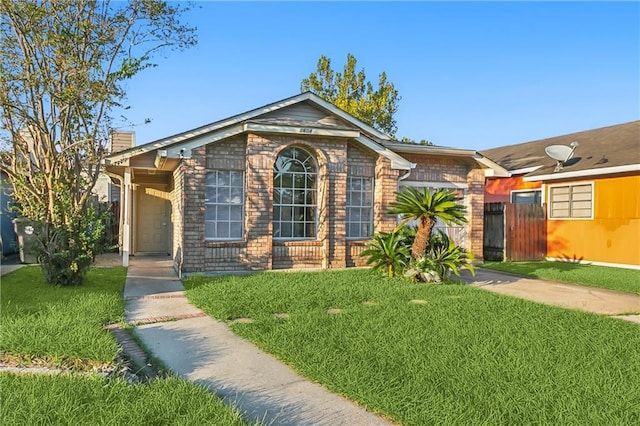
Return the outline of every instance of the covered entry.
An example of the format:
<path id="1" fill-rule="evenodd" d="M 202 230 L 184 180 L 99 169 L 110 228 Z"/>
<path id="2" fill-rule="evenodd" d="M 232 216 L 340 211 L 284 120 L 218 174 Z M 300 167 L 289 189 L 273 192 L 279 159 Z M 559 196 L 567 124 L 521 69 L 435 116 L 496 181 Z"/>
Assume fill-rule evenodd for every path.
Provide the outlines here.
<path id="1" fill-rule="evenodd" d="M 139 187 L 136 192 L 136 220 L 134 225 L 136 238 L 135 239 L 135 253 L 148 254 L 170 254 L 170 249 L 169 245 L 171 229 L 170 222 L 170 205 L 166 188 Z"/>

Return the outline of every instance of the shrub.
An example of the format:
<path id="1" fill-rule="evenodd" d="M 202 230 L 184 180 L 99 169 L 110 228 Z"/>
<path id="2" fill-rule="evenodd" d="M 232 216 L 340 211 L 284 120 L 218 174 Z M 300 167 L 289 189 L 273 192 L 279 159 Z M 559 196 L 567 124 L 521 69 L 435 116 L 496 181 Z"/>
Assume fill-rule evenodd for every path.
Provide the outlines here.
<path id="1" fill-rule="evenodd" d="M 412 262 L 404 274 L 405 278 L 410 278 L 415 281 L 430 282 L 441 282 L 447 280 L 452 272 L 459 277 L 461 269 L 466 269 L 475 275 L 475 269 L 472 263 L 474 258 L 472 253 L 468 252 L 463 248 L 459 246 L 443 232 L 439 231 L 433 234 L 429 242 L 429 248 L 424 256 Z"/>
<path id="2" fill-rule="evenodd" d="M 380 233 L 375 235 L 373 241 L 367 244 L 368 249 L 362 252 L 360 256 L 370 256 L 366 264 L 373 264 L 373 269 L 383 272 L 387 277 L 391 277 L 402 274 L 403 271 L 410 258 L 410 245 L 403 236 L 395 232 L 390 233 Z"/>

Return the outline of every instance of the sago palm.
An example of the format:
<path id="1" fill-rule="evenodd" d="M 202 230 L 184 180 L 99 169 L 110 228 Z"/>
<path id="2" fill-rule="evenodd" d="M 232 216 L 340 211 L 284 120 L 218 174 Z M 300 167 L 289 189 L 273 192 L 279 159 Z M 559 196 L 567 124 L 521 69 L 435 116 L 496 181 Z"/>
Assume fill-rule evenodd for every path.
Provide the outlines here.
<path id="1" fill-rule="evenodd" d="M 417 220 L 417 229 L 411 252 L 413 258 L 417 260 L 425 254 L 433 229 L 438 218 L 447 225 L 454 224 L 458 225 L 466 222 L 464 206 L 458 203 L 458 198 L 453 190 L 440 189 L 433 192 L 428 188 L 408 187 L 396 194 L 396 201 L 389 204 L 392 208 L 387 213 L 403 215 L 403 219 L 398 226 L 402 226 L 412 220 Z"/>
<path id="2" fill-rule="evenodd" d="M 373 269 L 382 271 L 386 276 L 391 277 L 402 272 L 410 257 L 408 247 L 405 246 L 403 237 L 394 232 L 392 233 L 380 233 L 375 235 L 373 240 L 367 244 L 367 249 L 359 255 L 364 257 L 368 256 L 367 264 L 373 264 Z"/>

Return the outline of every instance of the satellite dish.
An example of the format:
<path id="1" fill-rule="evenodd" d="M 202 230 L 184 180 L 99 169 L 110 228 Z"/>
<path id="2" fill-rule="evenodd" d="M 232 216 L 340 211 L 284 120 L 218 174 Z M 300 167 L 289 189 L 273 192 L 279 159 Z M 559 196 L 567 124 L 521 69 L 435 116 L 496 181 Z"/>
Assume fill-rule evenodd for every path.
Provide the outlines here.
<path id="1" fill-rule="evenodd" d="M 572 158 L 573 155 L 576 148 L 579 144 L 576 140 L 568 146 L 564 145 L 550 145 L 545 148 L 545 153 L 551 158 L 557 161 L 556 167 L 554 171 L 556 172 L 560 171 L 563 167 L 565 162 Z"/>

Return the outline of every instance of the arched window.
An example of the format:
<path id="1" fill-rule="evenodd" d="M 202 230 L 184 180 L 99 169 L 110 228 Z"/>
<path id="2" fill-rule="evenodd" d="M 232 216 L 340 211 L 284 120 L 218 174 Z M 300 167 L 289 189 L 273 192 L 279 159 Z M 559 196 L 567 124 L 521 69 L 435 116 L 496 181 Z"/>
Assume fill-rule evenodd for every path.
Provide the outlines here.
<path id="1" fill-rule="evenodd" d="M 307 151 L 299 147 L 289 147 L 280 152 L 274 164 L 273 181 L 273 238 L 278 239 L 307 239 L 316 237 L 317 199 L 317 166 L 314 157 Z"/>

